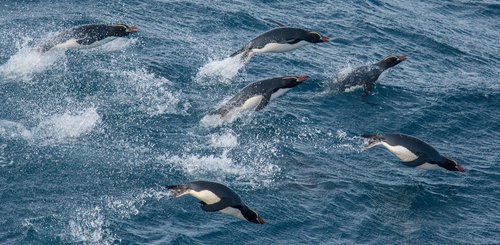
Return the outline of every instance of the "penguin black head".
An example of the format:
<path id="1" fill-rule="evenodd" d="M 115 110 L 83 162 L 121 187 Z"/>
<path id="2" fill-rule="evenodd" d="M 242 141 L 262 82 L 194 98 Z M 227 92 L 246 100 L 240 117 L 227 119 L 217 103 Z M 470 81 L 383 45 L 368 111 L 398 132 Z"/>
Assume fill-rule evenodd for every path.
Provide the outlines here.
<path id="1" fill-rule="evenodd" d="M 244 206 L 239 209 L 245 218 L 247 220 L 254 223 L 261 224 L 265 224 L 265 221 L 260 217 L 258 213 L 251 209 L 246 207 L 247 206 Z"/>
<path id="2" fill-rule="evenodd" d="M 323 36 L 317 32 L 310 32 L 306 35 L 308 35 L 308 38 L 305 40 L 311 43 L 318 43 L 325 42 L 329 42 L 329 38 L 327 36 Z"/>
<path id="3" fill-rule="evenodd" d="M 116 24 L 111 26 L 111 35 L 113 36 L 122 37 L 127 36 L 131 33 L 137 32 L 137 27 L 135 26 L 130 26 L 130 27 L 124 24 Z"/>
<path id="4" fill-rule="evenodd" d="M 401 56 L 388 56 L 379 62 L 378 63 L 378 64 L 381 68 L 386 69 L 394 66 L 407 59 L 408 58 L 404 55 L 399 55 Z"/>
<path id="5" fill-rule="evenodd" d="M 307 76 L 291 76 L 287 77 L 283 77 L 282 80 L 284 89 L 285 88 L 291 88 L 296 86 L 300 84 L 308 78 Z"/>
<path id="6" fill-rule="evenodd" d="M 465 170 L 464 168 L 455 161 L 451 159 L 445 157 L 440 165 L 442 167 L 446 169 L 451 171 L 455 171 L 464 172 Z"/>

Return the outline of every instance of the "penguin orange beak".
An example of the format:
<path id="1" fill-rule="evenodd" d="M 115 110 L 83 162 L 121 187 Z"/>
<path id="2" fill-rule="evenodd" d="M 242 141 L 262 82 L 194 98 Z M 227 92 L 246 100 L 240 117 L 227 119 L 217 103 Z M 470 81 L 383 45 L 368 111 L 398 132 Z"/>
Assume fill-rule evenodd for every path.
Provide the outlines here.
<path id="1" fill-rule="evenodd" d="M 405 55 L 402 55 L 398 56 L 398 59 L 401 61 L 405 61 L 407 58 L 407 56 Z"/>
<path id="2" fill-rule="evenodd" d="M 321 36 L 321 40 L 324 42 L 329 42 L 329 37 L 325 36 Z"/>
<path id="3" fill-rule="evenodd" d="M 134 33 L 138 31 L 136 30 L 138 30 L 136 26 L 130 26 L 126 31 L 130 33 Z"/>
<path id="4" fill-rule="evenodd" d="M 265 224 L 265 222 L 262 218 L 258 217 L 258 220 L 259 224 Z"/>
<path id="5" fill-rule="evenodd" d="M 459 165 L 457 165 L 457 168 L 459 172 L 465 172 L 465 170 L 463 166 Z"/>
<path id="6" fill-rule="evenodd" d="M 308 77 L 304 75 L 302 76 L 297 76 L 299 82 L 302 82 L 308 79 Z"/>

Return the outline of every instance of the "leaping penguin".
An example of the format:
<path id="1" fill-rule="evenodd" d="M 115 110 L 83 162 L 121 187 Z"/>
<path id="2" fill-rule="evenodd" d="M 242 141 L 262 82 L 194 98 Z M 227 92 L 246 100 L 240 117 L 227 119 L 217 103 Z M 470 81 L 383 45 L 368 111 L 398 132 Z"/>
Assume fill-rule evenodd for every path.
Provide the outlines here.
<path id="1" fill-rule="evenodd" d="M 361 136 L 365 139 L 365 144 L 366 148 L 370 148 L 379 145 L 383 146 L 395 155 L 407 166 L 412 167 L 416 167 L 424 169 L 446 169 L 450 171 L 454 171 L 465 172 L 464 168 L 455 161 L 441 155 L 433 147 L 419 139 L 412 136 L 401 134 L 366 134 Z"/>
<path id="2" fill-rule="evenodd" d="M 367 96 L 373 91 L 375 83 L 378 79 L 381 74 L 386 70 L 398 64 L 406 59 L 406 55 L 401 55 L 399 56 L 387 56 L 382 60 L 376 63 L 370 65 L 364 66 L 359 67 L 350 72 L 344 77 L 340 77 L 338 78 L 330 84 L 331 89 L 341 91 L 339 92 L 344 92 L 347 90 L 352 90 L 358 87 L 362 87 L 364 91 L 364 96 Z"/>
<path id="3" fill-rule="evenodd" d="M 103 24 L 93 24 L 89 25 L 84 25 L 72 28 L 72 29 L 64 31 L 39 47 L 40 52 L 45 52 L 53 48 L 67 49 L 88 47 L 87 48 L 99 46 L 113 40 L 118 37 L 125 37 L 132 33 L 137 32 L 137 27 L 133 26 L 128 26 L 124 24 L 105 25 Z"/>
<path id="4" fill-rule="evenodd" d="M 311 43 L 329 42 L 329 38 L 317 32 L 313 32 L 298 28 L 284 27 L 279 27 L 261 34 L 252 40 L 242 48 L 232 54 L 231 57 L 243 53 L 242 59 L 246 59 L 250 57 L 252 53 L 268 53 L 287 52 L 304 46 Z"/>
<path id="5" fill-rule="evenodd" d="M 239 93 L 232 98 L 220 108 L 213 113 L 221 116 L 221 118 L 229 114 L 233 115 L 246 110 L 253 110 L 258 111 L 262 109 L 272 100 L 282 95 L 292 88 L 300 84 L 307 79 L 307 76 L 288 76 L 286 77 L 280 77 L 258 81 L 251 84 L 242 89 Z"/>
<path id="6" fill-rule="evenodd" d="M 188 194 L 200 200 L 201 209 L 207 212 L 213 212 L 218 211 L 251 222 L 259 224 L 264 224 L 265 222 L 255 211 L 247 207 L 236 193 L 225 185 L 219 183 L 206 181 L 194 181 L 179 185 L 166 186 L 174 197 L 179 197 Z"/>

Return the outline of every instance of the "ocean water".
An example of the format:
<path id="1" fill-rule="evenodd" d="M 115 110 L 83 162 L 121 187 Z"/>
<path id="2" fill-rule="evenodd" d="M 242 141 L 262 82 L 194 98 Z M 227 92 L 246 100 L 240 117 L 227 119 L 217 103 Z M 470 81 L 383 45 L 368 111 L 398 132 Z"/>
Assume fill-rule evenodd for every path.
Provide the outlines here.
<path id="1" fill-rule="evenodd" d="M 2 0 L 0 4 L 0 176 L 0 244 L 500 244 L 500 4 L 496 1 L 392 1 L 158 1 L 149 0 L 83 1 L 50 0 L 12 1 Z M 413 135 L 430 143 L 443 154 L 453 157 L 466 168 L 466 172 L 428 171 L 404 167 L 397 158 L 383 148 L 364 150 L 360 134 L 377 132 L 399 132 Z M 221 182 L 231 187 L 267 221 L 266 225 L 257 225 L 218 213 L 203 212 L 193 197 L 171 198 L 163 187 L 199 179 Z M 309 79 L 259 112 L 245 114 L 228 122 L 215 121 L 205 116 L 251 82 L 272 77 L 307 74 Z M 275 27 L 274 21 L 319 32 L 330 37 L 330 42 L 307 46 L 288 53 L 254 55 L 247 64 L 226 57 L 259 34 Z M 38 44 L 64 30 L 81 24 L 118 22 L 137 25 L 139 32 L 128 38 L 118 39 L 96 49 L 55 51 L 41 55 L 34 50 Z M 371 97 L 363 98 L 360 91 L 339 94 L 328 91 L 328 85 L 334 77 L 358 66 L 376 62 L 386 56 L 407 54 L 408 60 L 383 73 Z"/>

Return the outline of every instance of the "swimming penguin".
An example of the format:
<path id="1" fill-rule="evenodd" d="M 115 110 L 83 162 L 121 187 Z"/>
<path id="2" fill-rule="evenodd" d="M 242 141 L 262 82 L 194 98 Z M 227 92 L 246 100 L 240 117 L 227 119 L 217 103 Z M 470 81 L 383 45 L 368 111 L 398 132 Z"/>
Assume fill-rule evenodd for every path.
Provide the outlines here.
<path id="1" fill-rule="evenodd" d="M 272 100 L 282 95 L 292 88 L 300 84 L 307 79 L 307 76 L 289 76 L 285 77 L 280 77 L 258 81 L 251 84 L 242 89 L 239 93 L 232 98 L 220 108 L 212 114 L 218 114 L 222 117 L 224 117 L 228 114 L 236 114 L 246 110 L 254 109 L 258 111 L 262 109 Z"/>
<path id="2" fill-rule="evenodd" d="M 312 32 L 297 28 L 285 27 L 278 27 L 262 34 L 253 39 L 249 43 L 239 50 L 230 55 L 232 57 L 242 53 L 244 59 L 249 58 L 252 53 L 268 53 L 287 52 L 304 46 L 311 43 L 329 42 L 329 38 L 317 32 Z"/>
<path id="3" fill-rule="evenodd" d="M 201 209 L 207 212 L 213 212 L 218 211 L 248 221 L 259 224 L 264 224 L 265 222 L 255 211 L 249 208 L 244 204 L 239 196 L 232 190 L 226 186 L 219 183 L 206 181 L 194 181 L 182 185 L 166 186 L 174 197 L 179 197 L 183 195 L 188 194 L 200 200 Z"/>
<path id="4" fill-rule="evenodd" d="M 406 166 L 412 167 L 416 167 L 424 169 L 446 169 L 452 171 L 465 172 L 464 168 L 455 161 L 439 154 L 433 147 L 417 138 L 408 135 L 400 134 L 366 134 L 361 136 L 365 139 L 366 148 L 370 148 L 379 145 L 383 146 L 398 157 Z"/>
<path id="5" fill-rule="evenodd" d="M 125 37 L 132 33 L 137 32 L 137 27 L 133 26 L 128 26 L 124 24 L 105 25 L 101 24 L 93 24 L 91 25 L 82 25 L 63 32 L 44 44 L 40 48 L 40 52 L 45 52 L 53 48 L 69 49 L 74 48 L 95 47 L 106 43 L 113 40 L 118 37 Z"/>
<path id="6" fill-rule="evenodd" d="M 369 65 L 356 68 L 345 76 L 339 77 L 330 85 L 331 89 L 336 90 L 343 92 L 347 90 L 352 90 L 358 87 L 362 87 L 364 90 L 364 96 L 370 95 L 368 94 L 372 92 L 375 83 L 379 77 L 385 70 L 398 64 L 406 59 L 406 55 L 402 55 L 398 56 L 387 56 L 382 60 L 376 63 Z"/>

